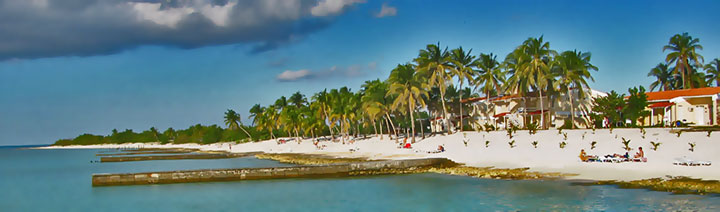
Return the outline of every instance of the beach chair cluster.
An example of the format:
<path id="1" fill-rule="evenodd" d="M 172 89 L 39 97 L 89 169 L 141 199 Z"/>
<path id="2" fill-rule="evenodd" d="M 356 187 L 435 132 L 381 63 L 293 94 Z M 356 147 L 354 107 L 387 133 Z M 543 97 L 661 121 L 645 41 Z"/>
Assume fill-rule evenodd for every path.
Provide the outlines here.
<path id="1" fill-rule="evenodd" d="M 647 158 L 644 157 L 640 158 L 630 158 L 619 156 L 608 155 L 601 157 L 597 157 L 597 156 L 586 158 L 588 159 L 583 161 L 586 162 L 595 162 L 612 163 L 633 162 L 647 162 Z"/>
<path id="2" fill-rule="evenodd" d="M 712 163 L 709 161 L 703 161 L 695 160 L 684 157 L 682 158 L 676 158 L 674 163 L 673 161 L 674 166 L 675 165 L 686 166 L 711 166 Z"/>

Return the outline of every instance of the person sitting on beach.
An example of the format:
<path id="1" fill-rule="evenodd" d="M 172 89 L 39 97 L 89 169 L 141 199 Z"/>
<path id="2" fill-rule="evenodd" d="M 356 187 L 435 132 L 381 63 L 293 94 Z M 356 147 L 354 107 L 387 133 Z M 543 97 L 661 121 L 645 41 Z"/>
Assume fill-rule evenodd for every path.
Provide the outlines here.
<path id="1" fill-rule="evenodd" d="M 320 140 L 316 139 L 313 141 L 313 145 L 319 148 L 318 143 L 319 145 L 319 141 Z"/>
<path id="2" fill-rule="evenodd" d="M 639 146 L 638 151 L 634 156 L 634 158 L 644 158 L 644 152 L 641 146 L 640 148 Z"/>
<path id="3" fill-rule="evenodd" d="M 413 148 L 412 147 L 410 143 L 405 143 L 406 144 L 402 147 L 404 148 L 409 149 Z"/>
<path id="4" fill-rule="evenodd" d="M 437 150 L 440 152 L 444 152 L 445 150 L 444 146 L 443 145 L 439 145 Z"/>
<path id="5" fill-rule="evenodd" d="M 586 150 L 582 149 L 581 150 L 579 157 L 582 160 L 580 161 L 586 162 L 598 160 L 598 156 L 593 155 L 589 155 L 584 151 Z"/>

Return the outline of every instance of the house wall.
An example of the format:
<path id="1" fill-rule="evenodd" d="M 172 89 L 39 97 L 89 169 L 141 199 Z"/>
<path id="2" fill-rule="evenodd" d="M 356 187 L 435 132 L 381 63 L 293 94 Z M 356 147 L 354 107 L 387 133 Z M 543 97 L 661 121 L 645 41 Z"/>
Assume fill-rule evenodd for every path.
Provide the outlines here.
<path id="1" fill-rule="evenodd" d="M 527 98 L 525 103 L 520 97 L 493 102 L 490 109 L 481 103 L 474 105 L 473 115 L 480 117 L 475 120 L 473 124 L 482 126 L 488 123 L 503 129 L 506 122 L 512 123 L 520 126 L 524 126 L 524 118 L 523 114 L 519 109 L 524 107 L 527 103 L 527 111 L 536 111 L 541 109 L 539 98 Z M 549 128 L 554 128 L 562 126 L 566 119 L 570 119 L 570 111 L 569 95 L 565 93 L 556 98 L 552 99 L 543 95 L 543 109 L 548 110 L 545 117 L 547 123 Z M 576 94 L 573 95 L 576 115 L 575 121 L 575 125 L 579 127 L 592 126 L 588 117 L 583 117 L 583 111 L 590 111 L 592 104 L 592 98 L 599 97 L 599 93 L 594 93 L 587 89 L 586 95 L 582 98 L 577 98 L 580 96 Z M 539 121 L 542 117 L 539 115 L 528 115 L 528 120 Z M 493 119 L 493 116 L 502 113 L 510 113 L 504 117 Z"/>
<path id="2" fill-rule="evenodd" d="M 684 101 L 677 101 L 675 107 L 675 112 L 676 116 L 673 121 L 677 121 L 677 120 L 689 123 L 694 123 L 697 125 L 711 125 L 712 113 L 711 114 L 712 101 L 711 97 L 701 97 L 697 98 L 684 98 Z M 700 113 L 700 115 L 697 114 Z"/>

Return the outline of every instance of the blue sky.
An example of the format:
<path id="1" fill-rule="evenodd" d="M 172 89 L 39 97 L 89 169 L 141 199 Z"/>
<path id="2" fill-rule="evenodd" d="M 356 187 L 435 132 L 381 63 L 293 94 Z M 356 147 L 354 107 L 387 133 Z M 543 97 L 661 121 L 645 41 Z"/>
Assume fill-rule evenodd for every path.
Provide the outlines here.
<path id="1" fill-rule="evenodd" d="M 456 0 L 438 1 L 410 0 L 400 1 L 317 0 L 285 1 L 171 1 L 161 4 L 156 1 L 130 1 L 131 12 L 106 13 L 93 18 L 91 10 L 107 6 L 94 0 L 63 1 L 78 3 L 79 7 L 59 6 L 52 1 L 27 1 L 40 4 L 28 5 L 0 0 L 0 13 L 14 18 L 0 20 L 0 37 L 10 38 L 0 42 L 0 145 L 25 144 L 45 144 L 84 133 L 107 134 L 113 129 L 181 128 L 196 124 L 221 124 L 224 110 L 233 108 L 246 118 L 248 109 L 257 102 L 266 106 L 282 95 L 288 96 L 295 91 L 310 94 L 328 88 L 347 86 L 356 91 L 364 80 L 386 78 L 393 66 L 411 60 L 426 44 L 440 42 L 442 46 L 472 48 L 474 54 L 493 53 L 502 58 L 525 39 L 543 35 L 554 50 L 575 50 L 592 52 L 592 63 L 598 67 L 592 87 L 604 91 L 626 91 L 628 87 L 642 85 L 647 87 L 653 79 L 646 77 L 648 70 L 664 60 L 662 48 L 673 34 L 688 32 L 706 48 L 700 52 L 707 60 L 720 57 L 720 29 L 716 26 L 720 17 L 720 1 L 464 1 Z M 201 15 L 173 16 L 167 11 L 187 11 L 189 7 Z M 137 18 L 137 23 L 113 25 L 127 15 Z M 222 11 L 206 8 L 231 9 L 231 15 L 218 16 Z M 37 28 L 37 23 L 53 23 L 52 27 Z M 75 10 L 85 11 L 85 16 L 74 17 Z M 378 17 L 384 4 L 386 16 Z M 52 18 L 54 14 L 69 17 L 64 19 Z M 150 8 L 150 12 L 140 13 L 142 8 Z M 18 13 L 16 8 L 31 8 Z M 204 15 L 206 19 L 191 20 Z"/>

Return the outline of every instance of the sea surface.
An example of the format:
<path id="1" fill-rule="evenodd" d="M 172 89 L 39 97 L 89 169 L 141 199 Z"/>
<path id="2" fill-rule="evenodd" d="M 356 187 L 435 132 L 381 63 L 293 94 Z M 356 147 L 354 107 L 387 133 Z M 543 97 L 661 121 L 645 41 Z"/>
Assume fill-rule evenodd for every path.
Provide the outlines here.
<path id="1" fill-rule="evenodd" d="M 212 160 L 177 160 L 107 163 L 90 163 L 100 159 L 94 155 L 102 150 L 32 150 L 13 147 L 0 149 L 0 211 L 538 211 L 720 211 L 720 196 L 681 195 L 638 189 L 619 189 L 614 186 L 583 186 L 564 181 L 521 181 L 478 179 L 469 177 L 427 174 L 315 179 L 296 179 L 130 186 L 91 187 L 91 174 L 96 173 L 119 173 L 170 170 L 253 167 L 292 166 L 273 161 L 243 158 Z"/>

